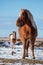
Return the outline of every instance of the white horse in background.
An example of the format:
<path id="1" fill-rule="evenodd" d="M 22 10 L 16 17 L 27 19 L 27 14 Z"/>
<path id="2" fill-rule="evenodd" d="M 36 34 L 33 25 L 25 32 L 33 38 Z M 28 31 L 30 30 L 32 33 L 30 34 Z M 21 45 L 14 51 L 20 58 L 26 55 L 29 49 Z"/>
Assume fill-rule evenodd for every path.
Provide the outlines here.
<path id="1" fill-rule="evenodd" d="M 10 45 L 11 49 L 11 53 L 13 56 L 14 50 L 14 45 L 16 42 L 16 38 L 14 33 L 11 33 L 9 36 Z"/>

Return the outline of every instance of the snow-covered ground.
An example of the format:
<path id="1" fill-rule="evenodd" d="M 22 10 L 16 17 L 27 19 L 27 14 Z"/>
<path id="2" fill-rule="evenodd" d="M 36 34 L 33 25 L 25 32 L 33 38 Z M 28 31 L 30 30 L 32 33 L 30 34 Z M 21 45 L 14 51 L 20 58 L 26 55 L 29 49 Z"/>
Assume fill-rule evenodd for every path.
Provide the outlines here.
<path id="1" fill-rule="evenodd" d="M 22 59 L 22 45 L 14 45 L 14 48 L 13 51 L 14 51 L 14 54 L 12 56 L 11 51 L 13 50 L 10 47 L 7 48 L 7 47 L 0 47 L 0 58 L 7 58 L 7 59 Z M 39 47 L 39 48 L 38 47 L 35 47 L 34 52 L 35 53 L 35 58 L 36 58 L 36 60 L 43 60 L 43 48 L 42 47 Z M 30 56 L 28 58 L 30 59 L 33 58 L 31 57 L 31 51 L 29 47 L 28 51 L 29 52 L 28 55 Z M 15 62 L 15 64 L 14 65 L 21 65 L 21 63 L 17 63 Z M 12 65 L 10 62 L 9 64 L 6 63 L 5 65 Z M 30 65 L 28 63 L 23 65 Z M 41 65 L 41 64 L 35 64 L 35 65 Z M 1 65 L 1 63 L 0 64 Z M 1 62 L 1 61 L 0 61 Z M 3 64 L 3 63 L 2 63 Z"/>

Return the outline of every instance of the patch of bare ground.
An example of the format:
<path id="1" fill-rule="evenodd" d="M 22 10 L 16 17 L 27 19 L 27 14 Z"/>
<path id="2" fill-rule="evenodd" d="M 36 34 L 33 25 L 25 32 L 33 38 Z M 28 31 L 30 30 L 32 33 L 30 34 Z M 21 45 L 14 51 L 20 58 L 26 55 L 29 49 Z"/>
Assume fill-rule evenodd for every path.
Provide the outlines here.
<path id="1" fill-rule="evenodd" d="M 43 42 L 36 42 L 35 45 L 37 47 L 43 47 Z"/>
<path id="2" fill-rule="evenodd" d="M 0 58 L 1 62 L 4 63 L 13 63 L 17 62 L 20 63 L 18 62 L 24 63 L 25 62 L 31 64 L 31 63 L 36 64 L 36 63 L 41 64 L 43 64 L 43 60 L 39 60 L 31 59 L 10 59 Z"/>

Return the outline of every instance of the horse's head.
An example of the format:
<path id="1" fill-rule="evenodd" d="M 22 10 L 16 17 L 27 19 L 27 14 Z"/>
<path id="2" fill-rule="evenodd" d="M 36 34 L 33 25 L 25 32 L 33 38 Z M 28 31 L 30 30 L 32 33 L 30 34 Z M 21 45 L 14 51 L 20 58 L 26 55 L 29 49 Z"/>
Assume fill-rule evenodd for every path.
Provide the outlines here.
<path id="1" fill-rule="evenodd" d="M 16 39 L 15 39 L 13 34 L 10 34 L 9 37 L 9 39 L 11 43 L 15 43 L 16 41 Z"/>
<path id="2" fill-rule="evenodd" d="M 16 22 L 16 24 L 18 27 L 23 26 L 26 22 L 28 18 L 28 17 L 27 13 L 25 9 L 21 9 L 20 14 L 19 12 L 19 16 Z"/>
<path id="3" fill-rule="evenodd" d="M 26 9 L 21 9 L 20 14 L 19 12 L 19 16 L 16 22 L 16 25 L 19 27 L 24 25 L 25 24 L 29 24 L 27 25 L 32 26 L 32 21 L 31 23 L 32 16 L 30 12 L 31 11 L 29 11 Z"/>

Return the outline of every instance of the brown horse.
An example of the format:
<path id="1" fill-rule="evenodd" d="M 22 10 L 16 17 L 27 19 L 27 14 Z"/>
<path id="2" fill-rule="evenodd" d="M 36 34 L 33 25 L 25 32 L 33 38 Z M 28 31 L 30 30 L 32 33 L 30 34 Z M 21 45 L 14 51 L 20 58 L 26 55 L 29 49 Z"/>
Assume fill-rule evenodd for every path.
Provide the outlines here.
<path id="1" fill-rule="evenodd" d="M 33 19 L 33 17 L 31 13 L 29 13 L 31 12 L 26 9 L 21 9 L 19 16 L 16 22 L 16 25 L 20 28 L 18 30 L 20 37 L 21 40 L 23 45 L 23 58 L 28 57 L 28 50 L 29 44 L 32 52 L 32 58 L 35 59 L 34 52 L 34 44 L 37 34 L 37 27 Z"/>

